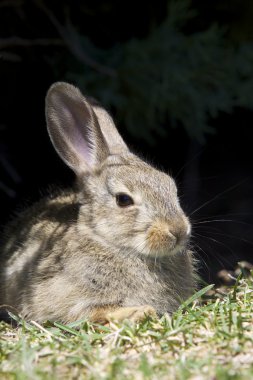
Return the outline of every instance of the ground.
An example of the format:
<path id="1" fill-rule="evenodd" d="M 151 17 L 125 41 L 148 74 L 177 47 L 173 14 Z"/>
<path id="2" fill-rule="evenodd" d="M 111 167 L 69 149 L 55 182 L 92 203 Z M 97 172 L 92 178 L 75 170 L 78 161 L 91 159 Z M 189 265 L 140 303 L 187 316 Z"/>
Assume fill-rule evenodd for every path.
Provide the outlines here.
<path id="1" fill-rule="evenodd" d="M 253 377 L 253 278 L 251 274 L 247 279 L 239 276 L 232 287 L 213 290 L 210 285 L 196 293 L 192 298 L 185 302 L 173 316 L 164 316 L 160 319 L 146 319 L 141 323 L 132 325 L 129 321 L 102 326 L 83 321 L 67 325 L 48 322 L 40 326 L 34 321 L 26 322 L 13 315 L 17 325 L 11 326 L 3 322 L 0 325 L 1 338 L 0 361 L 0 379 L 86 379 L 91 380 L 166 379 L 234 379 L 247 380 Z"/>

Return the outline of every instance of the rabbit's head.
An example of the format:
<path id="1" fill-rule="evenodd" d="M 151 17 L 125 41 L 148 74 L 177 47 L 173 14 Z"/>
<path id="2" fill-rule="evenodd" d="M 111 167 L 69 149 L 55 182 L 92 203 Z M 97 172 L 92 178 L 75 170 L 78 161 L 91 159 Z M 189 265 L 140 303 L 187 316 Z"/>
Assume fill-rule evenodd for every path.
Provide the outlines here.
<path id="1" fill-rule="evenodd" d="M 85 98 L 75 86 L 60 82 L 53 85 L 48 92 L 46 100 L 46 115 L 49 134 L 56 150 L 65 163 L 76 173 L 79 185 L 80 211 L 78 223 L 79 231 L 91 229 L 95 237 L 109 247 L 117 247 L 123 252 L 158 257 L 167 256 L 184 251 L 190 236 L 191 227 L 188 219 L 180 207 L 175 182 L 170 176 L 152 167 L 130 152 L 117 130 L 110 116 L 104 109 Z"/>

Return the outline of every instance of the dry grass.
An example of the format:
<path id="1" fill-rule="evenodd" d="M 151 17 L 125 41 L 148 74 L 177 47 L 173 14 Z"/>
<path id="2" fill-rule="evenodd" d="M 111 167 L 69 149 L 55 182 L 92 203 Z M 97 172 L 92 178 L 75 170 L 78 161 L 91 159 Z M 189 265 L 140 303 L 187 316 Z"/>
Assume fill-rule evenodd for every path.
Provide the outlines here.
<path id="1" fill-rule="evenodd" d="M 27 323 L 15 317 L 18 322 L 18 327 L 12 327 L 4 323 L 0 323 L 1 339 L 0 361 L 1 359 L 0 375 L 1 379 L 108 379 L 197 379 L 253 379 L 253 277 L 238 280 L 236 284 L 226 292 L 221 291 L 216 293 L 213 297 L 200 302 L 200 297 L 208 291 L 208 287 L 198 293 L 185 303 L 181 307 L 171 318 L 164 317 L 159 320 L 152 320 L 148 319 L 139 325 L 132 325 L 126 322 L 120 325 L 102 326 L 91 324 L 85 320 L 65 326 L 57 323 L 45 323 L 42 327 L 34 322 Z"/>

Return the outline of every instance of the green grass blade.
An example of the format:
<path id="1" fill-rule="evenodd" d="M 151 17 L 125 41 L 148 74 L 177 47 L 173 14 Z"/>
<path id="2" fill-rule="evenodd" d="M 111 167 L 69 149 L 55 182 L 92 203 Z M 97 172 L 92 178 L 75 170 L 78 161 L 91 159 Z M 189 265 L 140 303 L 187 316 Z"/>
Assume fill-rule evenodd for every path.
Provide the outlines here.
<path id="1" fill-rule="evenodd" d="M 201 297 L 210 290 L 214 287 L 214 284 L 211 284 L 198 291 L 185 301 L 181 304 L 178 310 L 180 311 L 185 309 L 186 308 L 195 301 Z"/>

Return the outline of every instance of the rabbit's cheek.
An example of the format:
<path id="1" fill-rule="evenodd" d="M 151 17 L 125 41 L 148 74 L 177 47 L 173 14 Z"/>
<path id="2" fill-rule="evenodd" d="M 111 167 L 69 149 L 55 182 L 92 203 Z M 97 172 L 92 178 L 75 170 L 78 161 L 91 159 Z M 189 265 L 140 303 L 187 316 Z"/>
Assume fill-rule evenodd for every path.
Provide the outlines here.
<path id="1" fill-rule="evenodd" d="M 146 254 L 146 234 L 144 233 L 138 232 L 138 234 L 132 235 L 128 240 L 130 243 L 131 248 L 136 251 L 140 253 Z"/>

